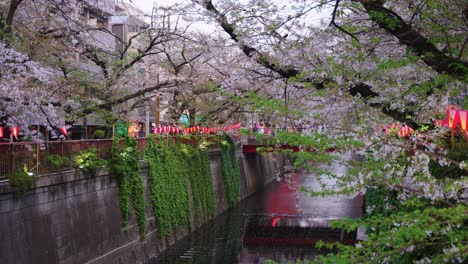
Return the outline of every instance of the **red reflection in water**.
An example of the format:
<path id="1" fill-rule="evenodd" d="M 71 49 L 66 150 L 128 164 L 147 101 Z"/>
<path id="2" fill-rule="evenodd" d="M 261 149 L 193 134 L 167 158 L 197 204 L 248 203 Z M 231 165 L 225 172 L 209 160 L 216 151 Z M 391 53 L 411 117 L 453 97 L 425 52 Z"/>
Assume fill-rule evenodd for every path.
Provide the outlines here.
<path id="1" fill-rule="evenodd" d="M 276 227 L 277 222 L 281 219 L 279 217 L 275 217 L 272 221 L 272 227 Z"/>
<path id="2" fill-rule="evenodd" d="M 273 184 L 273 188 L 268 191 L 265 195 L 265 213 L 270 214 L 299 214 L 297 206 L 297 197 L 299 189 L 299 175 L 295 174 L 293 177 L 292 181 L 288 183 L 284 181 L 278 182 Z"/>

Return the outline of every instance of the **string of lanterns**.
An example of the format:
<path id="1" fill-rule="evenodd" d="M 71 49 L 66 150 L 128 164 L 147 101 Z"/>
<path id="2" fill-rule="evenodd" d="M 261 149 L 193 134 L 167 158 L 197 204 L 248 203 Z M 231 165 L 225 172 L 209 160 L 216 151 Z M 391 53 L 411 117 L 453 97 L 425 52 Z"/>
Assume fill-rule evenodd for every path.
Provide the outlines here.
<path id="1" fill-rule="evenodd" d="M 18 140 L 19 139 L 19 135 L 20 127 L 18 126 L 13 126 L 15 127 L 10 127 L 10 133 L 14 138 Z M 60 127 L 59 130 L 64 136 L 68 136 L 68 132 L 66 127 Z M 5 137 L 4 128 L 0 126 L 0 138 L 1 138 Z"/>
<path id="2" fill-rule="evenodd" d="M 397 131 L 398 136 L 402 137 L 406 137 L 410 135 L 414 132 L 414 129 L 406 125 L 400 127 L 398 124 L 394 123 L 391 124 L 383 128 L 386 134 L 390 134 L 395 131 Z"/>
<path id="3" fill-rule="evenodd" d="M 215 127 L 204 127 L 197 125 L 198 126 L 193 126 L 182 129 L 178 127 L 174 126 L 164 126 L 158 127 L 153 129 L 153 133 L 156 134 L 181 134 L 179 133 L 186 134 L 215 134 L 219 132 L 220 130 L 224 131 L 228 131 L 239 130 L 241 127 L 241 122 L 239 122 L 233 125 L 220 128 L 219 125 Z"/>
<path id="4" fill-rule="evenodd" d="M 10 133 L 14 138 L 18 139 L 19 133 L 19 127 L 17 126 L 13 127 L 10 127 Z M 0 138 L 3 138 L 5 136 L 4 132 L 4 128 L 0 126 Z"/>
<path id="5" fill-rule="evenodd" d="M 189 127 L 184 129 L 174 126 L 163 126 L 153 129 L 153 134 L 181 134 L 179 133 L 188 134 L 200 134 L 198 133 L 207 134 L 217 134 L 220 130 L 224 131 L 228 131 L 239 130 L 241 127 L 241 121 L 233 125 L 220 128 L 219 126 L 210 128 L 211 127 L 203 127 L 198 125 Z M 18 140 L 19 136 L 19 130 L 20 130 L 19 126 L 10 127 L 10 132 L 13 137 Z M 69 133 L 66 127 L 60 127 L 59 130 L 63 135 L 67 137 Z M 4 128 L 0 126 L 0 138 L 5 137 Z"/>
<path id="6" fill-rule="evenodd" d="M 441 127 L 449 127 L 452 132 L 452 137 L 456 127 L 459 125 L 461 129 L 465 132 L 467 139 L 468 143 L 468 110 L 463 110 L 456 106 L 450 106 L 446 108 L 446 119 L 435 120 L 434 124 Z M 390 134 L 396 131 L 399 137 L 406 137 L 414 133 L 414 129 L 406 125 L 400 127 L 397 123 L 393 123 L 383 128 L 383 129 L 386 134 Z"/>
<path id="7" fill-rule="evenodd" d="M 445 127 L 447 126 L 452 130 L 454 130 L 460 123 L 460 128 L 467 133 L 468 133 L 468 110 L 462 110 L 455 106 L 449 106 L 446 110 L 446 119 L 436 120 L 433 122 L 437 125 L 441 127 Z"/>

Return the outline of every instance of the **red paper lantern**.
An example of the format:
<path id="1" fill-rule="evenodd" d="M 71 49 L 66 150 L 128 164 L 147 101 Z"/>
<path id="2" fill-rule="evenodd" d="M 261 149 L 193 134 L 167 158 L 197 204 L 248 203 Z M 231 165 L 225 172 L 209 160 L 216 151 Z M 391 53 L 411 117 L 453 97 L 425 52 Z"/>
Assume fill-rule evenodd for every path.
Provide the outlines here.
<path id="1" fill-rule="evenodd" d="M 458 112 L 459 114 L 460 122 L 462 130 L 467 131 L 468 129 L 468 110 L 459 110 Z"/>
<path id="2" fill-rule="evenodd" d="M 406 125 L 402 127 L 398 133 L 399 136 L 404 137 L 409 136 L 414 130 L 410 127 Z"/>
<path id="3" fill-rule="evenodd" d="M 447 110 L 447 115 L 448 123 L 449 127 L 453 130 L 460 121 L 460 119 L 459 110 L 453 107 L 448 107 Z"/>
<path id="4" fill-rule="evenodd" d="M 11 127 L 10 130 L 11 134 L 17 139 L 18 139 L 19 131 L 19 127 L 17 126 L 13 127 Z"/>
<path id="5" fill-rule="evenodd" d="M 398 125 L 395 123 L 393 123 L 389 125 L 384 128 L 384 130 L 386 134 L 390 134 L 390 131 L 391 133 L 394 129 L 398 128 Z"/>
<path id="6" fill-rule="evenodd" d="M 3 127 L 0 127 L 0 138 L 4 137 L 4 131 Z"/>
<path id="7" fill-rule="evenodd" d="M 66 128 L 67 127 L 63 127 L 59 128 L 60 131 L 63 135 L 68 136 L 68 132 Z"/>

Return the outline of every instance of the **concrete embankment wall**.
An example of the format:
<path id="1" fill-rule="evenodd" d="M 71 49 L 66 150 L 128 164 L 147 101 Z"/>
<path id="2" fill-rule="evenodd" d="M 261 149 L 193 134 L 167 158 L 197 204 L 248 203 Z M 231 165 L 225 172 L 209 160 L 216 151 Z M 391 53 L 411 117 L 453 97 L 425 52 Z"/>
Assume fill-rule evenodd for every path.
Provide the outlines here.
<path id="1" fill-rule="evenodd" d="M 0 263 L 113 263 L 143 263 L 156 256 L 176 241 L 187 235 L 190 230 L 182 228 L 176 230 L 167 238 L 160 238 L 150 203 L 150 194 L 146 185 L 147 177 L 147 164 L 142 161 L 142 174 L 145 184 L 145 192 L 147 224 L 146 238 L 141 242 L 134 214 L 131 216 L 128 227 L 122 228 L 117 180 L 104 170 L 93 176 L 73 171 L 39 177 L 36 182 L 36 188 L 20 198 L 16 198 L 12 192 L 8 182 L 0 183 Z M 278 170 L 282 170 L 285 161 L 283 157 L 269 153 L 264 156 L 257 154 L 244 155 L 238 151 L 241 199 L 260 190 L 268 183 L 277 177 Z M 221 169 L 220 152 L 213 149 L 210 153 L 210 163 L 216 202 L 216 215 L 228 209 Z"/>

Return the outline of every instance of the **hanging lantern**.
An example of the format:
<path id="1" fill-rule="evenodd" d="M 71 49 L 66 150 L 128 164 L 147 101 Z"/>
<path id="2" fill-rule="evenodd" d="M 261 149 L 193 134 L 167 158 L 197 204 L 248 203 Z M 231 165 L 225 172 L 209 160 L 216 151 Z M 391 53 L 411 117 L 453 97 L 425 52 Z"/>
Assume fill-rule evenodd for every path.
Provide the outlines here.
<path id="1" fill-rule="evenodd" d="M 68 132 L 66 127 L 62 127 L 58 129 L 60 130 L 60 131 L 64 136 L 68 136 Z"/>
<path id="2" fill-rule="evenodd" d="M 410 135 L 414 130 L 410 127 L 406 125 L 404 126 L 399 130 L 398 135 L 401 137 L 405 137 Z"/>
<path id="3" fill-rule="evenodd" d="M 10 130 L 11 134 L 17 139 L 18 139 L 19 131 L 19 127 L 17 126 L 13 127 L 11 127 Z"/>
<path id="4" fill-rule="evenodd" d="M 468 110 L 460 110 L 459 113 L 461 128 L 461 129 L 465 131 L 466 138 L 467 144 L 468 142 Z"/>
<path id="5" fill-rule="evenodd" d="M 0 138 L 3 138 L 4 136 L 4 131 L 3 127 L 0 127 Z"/>
<path id="6" fill-rule="evenodd" d="M 450 107 L 449 109 L 448 107 L 448 121 L 449 127 L 453 130 L 460 121 L 460 119 L 459 110 L 455 108 Z"/>
<path id="7" fill-rule="evenodd" d="M 460 122 L 462 130 L 467 131 L 468 129 L 468 110 L 459 110 L 458 112 L 459 114 Z"/>
<path id="8" fill-rule="evenodd" d="M 384 130 L 386 134 L 390 134 L 393 131 L 398 128 L 398 125 L 395 123 L 393 123 L 389 125 L 384 128 Z"/>

